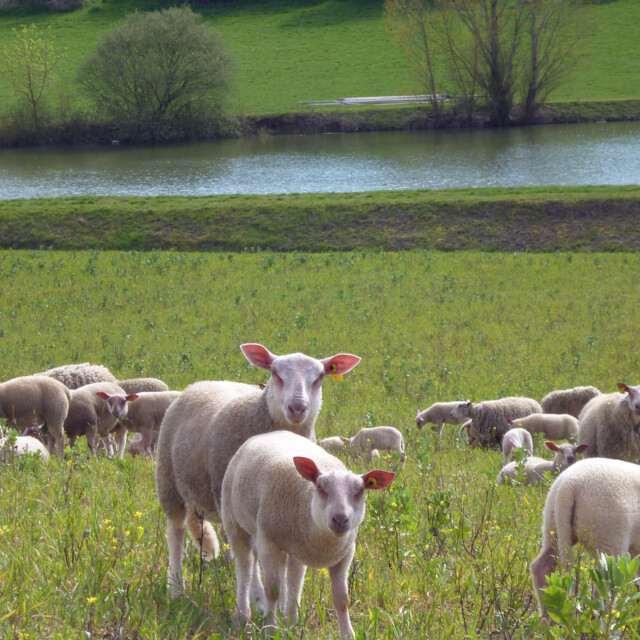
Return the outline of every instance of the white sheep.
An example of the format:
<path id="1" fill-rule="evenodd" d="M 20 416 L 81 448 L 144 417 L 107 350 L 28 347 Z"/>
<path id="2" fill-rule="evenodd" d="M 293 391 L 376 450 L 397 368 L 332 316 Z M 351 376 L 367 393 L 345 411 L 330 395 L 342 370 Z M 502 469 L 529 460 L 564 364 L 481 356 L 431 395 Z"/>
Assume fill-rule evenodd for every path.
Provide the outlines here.
<path id="1" fill-rule="evenodd" d="M 473 420 L 474 437 L 480 440 L 483 446 L 493 446 L 500 447 L 503 435 L 510 427 L 508 420 L 535 413 L 541 413 L 542 409 L 537 401 L 524 397 L 506 397 L 499 399 L 474 403 L 470 401 L 458 403 L 451 413 L 451 419 L 469 419 Z"/>
<path id="2" fill-rule="evenodd" d="M 47 464 L 50 459 L 50 455 L 44 444 L 36 438 L 31 436 L 17 436 L 13 441 L 11 446 L 7 437 L 0 437 L 0 458 L 3 458 L 5 454 L 16 456 L 27 454 L 37 455 Z"/>
<path id="3" fill-rule="evenodd" d="M 318 443 L 322 448 L 331 453 L 347 454 L 348 452 L 347 447 L 350 443 L 350 439 L 345 437 L 337 436 L 331 436 L 333 437 L 328 437 L 321 440 Z"/>
<path id="4" fill-rule="evenodd" d="M 68 412 L 70 402 L 71 392 L 64 384 L 52 378 L 41 376 L 25 376 L 11 379 L 0 384 L 0 417 L 6 418 L 8 427 L 15 427 L 18 432 L 27 428 L 46 426 L 48 433 L 47 443 L 50 453 L 56 452 L 61 459 L 64 455 L 64 437 L 63 424 Z"/>
<path id="5" fill-rule="evenodd" d="M 86 436 L 89 449 L 95 455 L 101 438 L 106 440 L 108 452 L 110 448 L 107 438 L 116 425 L 118 420 L 126 415 L 128 408 L 127 403 L 128 397 L 117 384 L 109 382 L 95 382 L 71 391 L 71 395 L 68 414 L 64 422 L 64 428 L 72 447 L 74 446 L 76 438 L 82 435 Z M 122 459 L 126 442 L 126 430 L 122 429 L 116 436 L 116 444 L 119 456 Z"/>
<path id="6" fill-rule="evenodd" d="M 401 455 L 401 460 L 403 464 L 406 459 L 403 436 L 399 430 L 390 426 L 376 426 L 378 427 L 365 428 L 361 429 L 358 433 L 349 440 L 348 448 L 350 453 L 358 453 L 364 455 L 369 462 L 372 462 L 375 450 L 398 451 Z"/>
<path id="7" fill-rule="evenodd" d="M 441 436 L 444 424 L 460 424 L 464 422 L 464 418 L 451 418 L 451 412 L 461 401 L 454 401 L 452 402 L 437 402 L 421 412 L 418 410 L 415 420 L 416 426 L 420 429 L 426 424 L 431 423 L 437 425 L 438 435 Z"/>
<path id="8" fill-rule="evenodd" d="M 640 462 L 640 385 L 632 387 L 624 383 L 618 383 L 618 387 L 627 393 L 617 393 L 603 394 L 596 396 L 585 405 L 579 417 L 579 429 L 578 442 L 589 445 L 585 457 L 599 457 L 614 458 L 631 462 Z"/>
<path id="9" fill-rule="evenodd" d="M 515 427 L 520 427 L 526 429 L 530 434 L 543 433 L 546 438 L 553 440 L 569 440 L 577 437 L 579 429 L 579 420 L 570 414 L 556 414 L 534 413 L 529 415 L 509 420 L 509 424 Z"/>
<path id="10" fill-rule="evenodd" d="M 141 447 L 143 452 L 149 457 L 153 454 L 161 423 L 168 407 L 180 396 L 180 391 L 147 391 L 149 392 L 129 393 L 127 397 L 129 403 L 126 415 L 120 418 L 116 433 L 122 428 L 129 432 L 141 433 L 142 438 Z"/>
<path id="11" fill-rule="evenodd" d="M 497 484 L 510 484 L 517 479 L 520 473 L 524 473 L 524 480 L 526 484 L 534 485 L 546 481 L 545 475 L 547 471 L 554 477 L 576 462 L 577 454 L 581 453 L 586 449 L 586 445 L 573 445 L 569 443 L 565 443 L 558 445 L 551 441 L 545 441 L 545 445 L 556 453 L 553 460 L 548 460 L 534 456 L 528 457 L 522 462 L 511 461 L 503 467 L 496 480 Z"/>
<path id="12" fill-rule="evenodd" d="M 116 379 L 109 369 L 102 365 L 98 365 L 87 363 L 62 365 L 33 375 L 42 376 L 46 376 L 57 380 L 72 390 L 76 389 L 91 383 L 100 382 L 106 382 L 117 383 Z"/>
<path id="13" fill-rule="evenodd" d="M 533 455 L 533 443 L 531 435 L 526 429 L 516 427 L 511 429 L 505 433 L 502 442 L 503 464 L 504 465 L 508 464 L 512 457 L 514 450 L 520 448 L 524 448 L 530 457 Z"/>
<path id="14" fill-rule="evenodd" d="M 531 565 L 531 574 L 541 617 L 548 620 L 548 614 L 542 600 L 541 589 L 546 588 L 546 579 L 559 565 L 565 571 L 572 560 L 572 545 L 579 541 L 593 557 L 600 552 L 618 557 L 628 551 L 632 557 L 640 554 L 640 466 L 629 462 L 605 458 L 590 458 L 581 460 L 561 474 L 552 485 L 546 497 L 542 530 L 542 549 Z"/>
<path id="15" fill-rule="evenodd" d="M 241 620 L 251 619 L 250 600 L 258 594 L 267 600 L 261 612 L 271 614 L 269 622 L 273 623 L 276 604 L 295 625 L 297 619 L 306 567 L 328 568 L 332 586 L 332 600 L 338 616 L 340 635 L 351 638 L 355 637 L 349 616 L 348 573 L 355 550 L 356 535 L 365 513 L 365 489 L 382 489 L 394 479 L 394 473 L 377 470 L 360 475 L 349 472 L 341 461 L 307 439 L 288 431 L 278 431 L 249 438 L 238 450 L 229 463 L 222 487 L 222 522 L 235 558 L 237 590 L 237 617 Z M 266 590 L 254 583 L 260 578 L 255 564 L 257 557 L 263 572 Z"/>
<path id="16" fill-rule="evenodd" d="M 315 438 L 314 425 L 322 403 L 322 382 L 326 375 L 342 375 L 355 367 L 361 359 L 356 355 L 340 354 L 320 360 L 299 353 L 277 356 L 260 344 L 243 344 L 240 349 L 253 365 L 269 370 L 271 375 L 265 390 L 260 390 L 257 385 L 226 381 L 204 381 L 191 384 L 168 409 L 162 422 L 156 452 L 156 484 L 158 499 L 167 517 L 167 536 L 169 552 L 169 580 L 171 597 L 179 595 L 182 585 L 182 559 L 185 525 L 197 543 L 203 558 L 208 560 L 218 555 L 218 539 L 210 522 L 220 522 L 220 496 L 224 473 L 230 459 L 243 442 L 253 435 L 284 429 L 293 431 L 307 438 Z"/>
<path id="17" fill-rule="evenodd" d="M 561 390 L 554 390 L 547 394 L 541 401 L 541 406 L 544 413 L 551 414 L 569 414 L 576 418 L 579 416 L 580 412 L 589 400 L 601 393 L 600 390 L 593 386 L 579 386 L 574 388 Z"/>
<path id="18" fill-rule="evenodd" d="M 124 390 L 126 394 L 131 394 L 145 392 L 155 392 L 168 391 L 169 389 L 168 385 L 163 381 L 157 378 L 147 377 L 118 380 L 118 385 Z"/>

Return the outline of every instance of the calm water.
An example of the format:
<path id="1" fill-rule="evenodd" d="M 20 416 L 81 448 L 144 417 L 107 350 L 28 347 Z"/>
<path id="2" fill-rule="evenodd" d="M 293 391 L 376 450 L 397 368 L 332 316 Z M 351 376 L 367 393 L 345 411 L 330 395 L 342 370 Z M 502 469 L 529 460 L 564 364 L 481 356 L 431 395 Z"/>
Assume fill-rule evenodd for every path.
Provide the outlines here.
<path id="1" fill-rule="evenodd" d="M 292 193 L 500 186 L 640 184 L 640 122 L 580 125 L 558 125 L 499 130 L 400 132 L 290 136 L 245 140 L 230 140 L 165 147 L 131 148 L 122 145 L 78 150 L 0 150 L 0 199 L 87 195 L 180 195 Z"/>

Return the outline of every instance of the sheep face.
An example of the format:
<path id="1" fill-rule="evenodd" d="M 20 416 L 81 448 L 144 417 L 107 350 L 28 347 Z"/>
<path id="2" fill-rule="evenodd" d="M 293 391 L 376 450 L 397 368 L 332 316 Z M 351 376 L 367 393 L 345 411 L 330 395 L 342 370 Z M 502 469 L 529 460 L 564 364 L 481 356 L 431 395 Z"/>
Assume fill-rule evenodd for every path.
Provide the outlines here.
<path id="1" fill-rule="evenodd" d="M 470 411 L 472 406 L 472 402 L 467 401 L 458 403 L 452 410 L 450 414 L 450 418 L 457 420 L 470 417 Z"/>
<path id="2" fill-rule="evenodd" d="M 122 394 L 108 394 L 104 392 L 97 392 L 97 395 L 106 401 L 109 412 L 116 418 L 121 418 L 127 415 L 128 406 L 126 401 L 135 400 L 138 396 L 134 394 L 128 395 L 126 396 Z"/>
<path id="3" fill-rule="evenodd" d="M 545 441 L 545 445 L 551 450 L 557 452 L 554 461 L 559 470 L 563 470 L 574 464 L 577 460 L 577 454 L 582 453 L 587 447 L 586 443 L 577 446 L 567 443 L 557 445 L 551 441 Z"/>
<path id="4" fill-rule="evenodd" d="M 627 401 L 630 411 L 640 416 L 640 385 L 631 387 L 624 383 L 618 383 L 618 387 L 623 391 L 627 391 Z M 640 418 L 638 418 L 637 422 Z"/>

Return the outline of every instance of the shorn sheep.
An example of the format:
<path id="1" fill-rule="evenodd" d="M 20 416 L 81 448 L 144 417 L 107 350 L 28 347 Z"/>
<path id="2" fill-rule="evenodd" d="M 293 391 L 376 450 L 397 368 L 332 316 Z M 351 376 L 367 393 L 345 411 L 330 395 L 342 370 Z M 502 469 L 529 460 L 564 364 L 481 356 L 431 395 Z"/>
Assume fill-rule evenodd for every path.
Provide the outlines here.
<path id="1" fill-rule="evenodd" d="M 340 633 L 343 637 L 354 638 L 355 634 L 349 618 L 348 573 L 355 551 L 355 540 L 365 512 L 365 489 L 378 490 L 389 485 L 394 477 L 393 473 L 377 470 L 360 475 L 349 472 L 341 461 L 307 439 L 288 431 L 279 431 L 253 437 L 240 447 L 229 463 L 222 487 L 222 522 L 235 558 L 237 589 L 237 617 L 241 620 L 251 619 L 250 598 L 258 594 L 259 605 L 263 593 L 266 600 L 262 613 L 270 613 L 270 621 L 273 625 L 275 604 L 294 625 L 297 621 L 306 567 L 327 568 L 331 579 L 333 604 L 337 611 Z M 260 579 L 256 564 L 256 554 L 263 572 L 266 589 L 254 583 Z"/>
<path id="2" fill-rule="evenodd" d="M 627 393 L 618 393 L 602 394 L 595 397 L 586 404 L 579 417 L 580 425 L 579 429 L 578 442 L 587 444 L 588 448 L 585 457 L 599 457 L 614 458 L 631 462 L 640 462 L 640 386 L 631 387 L 624 383 L 619 383 L 618 387 Z"/>
<path id="3" fill-rule="evenodd" d="M 116 383 L 116 379 L 109 369 L 102 365 L 98 365 L 87 363 L 62 365 L 34 375 L 45 376 L 55 379 L 64 384 L 69 388 L 73 390 L 92 383 L 99 382 L 107 382 Z"/>
<path id="4" fill-rule="evenodd" d="M 43 376 L 25 376 L 11 379 L 0 384 L 0 417 L 6 418 L 8 427 L 15 427 L 18 432 L 28 428 L 46 426 L 48 432 L 47 445 L 50 453 L 56 452 L 61 459 L 64 455 L 64 436 L 63 425 L 68 413 L 71 395 L 71 391 L 62 383 L 54 379 Z"/>
<path id="5" fill-rule="evenodd" d="M 339 376 L 353 369 L 361 359 L 356 355 L 340 354 L 321 360 L 299 353 L 277 356 L 260 344 L 243 344 L 240 349 L 251 364 L 269 370 L 271 375 L 264 391 L 255 385 L 226 381 L 201 381 L 188 386 L 168 409 L 162 422 L 156 452 L 156 485 L 159 502 L 167 517 L 167 537 L 169 553 L 169 580 L 171 597 L 178 595 L 182 587 L 182 559 L 185 525 L 198 545 L 202 557 L 208 560 L 218 555 L 218 539 L 210 522 L 220 522 L 220 500 L 223 477 L 229 461 L 238 448 L 250 437 L 262 433 L 285 429 L 315 440 L 315 422 L 322 403 L 322 381 L 327 374 Z"/>
<path id="6" fill-rule="evenodd" d="M 533 443 L 531 435 L 528 431 L 522 428 L 513 428 L 508 431 L 505 434 L 502 441 L 503 465 L 506 465 L 512 459 L 512 455 L 515 450 L 519 448 L 524 448 L 530 457 L 533 455 Z"/>
<path id="7" fill-rule="evenodd" d="M 532 399 L 524 397 L 507 397 L 503 398 L 475 403 L 468 401 L 458 403 L 451 413 L 451 419 L 471 419 L 473 423 L 474 437 L 480 440 L 483 446 L 489 446 L 500 447 L 504 433 L 511 428 L 507 420 L 511 419 L 526 416 L 532 413 L 542 413 L 540 403 Z"/>
<path id="8" fill-rule="evenodd" d="M 530 434 L 543 433 L 546 438 L 553 440 L 569 440 L 577 437 L 579 429 L 579 420 L 570 414 L 556 414 L 534 413 L 526 416 L 508 420 L 511 426 L 525 428 Z"/>
<path id="9" fill-rule="evenodd" d="M 401 460 L 403 464 L 406 459 L 403 436 L 399 430 L 390 426 L 376 426 L 378 427 L 365 428 L 361 429 L 358 433 L 349 440 L 348 448 L 350 453 L 359 453 L 365 456 L 368 461 L 372 462 L 375 450 L 398 451 L 401 455 Z"/>
<path id="10" fill-rule="evenodd" d="M 415 420 L 416 426 L 420 429 L 426 424 L 434 424 L 437 426 L 438 434 L 441 437 L 444 424 L 461 424 L 465 420 L 461 418 L 451 418 L 451 411 L 458 405 L 460 401 L 455 401 L 451 402 L 437 402 L 433 404 L 428 408 L 422 411 L 418 410 Z"/>
<path id="11" fill-rule="evenodd" d="M 572 546 L 580 541 L 592 556 L 601 553 L 618 557 L 627 552 L 633 557 L 640 554 L 640 466 L 629 462 L 605 458 L 588 458 L 580 461 L 558 476 L 547 494 L 542 529 L 542 549 L 531 565 L 531 574 L 541 617 L 548 620 L 548 612 L 543 604 L 541 590 L 547 586 L 546 577 L 556 570 L 558 562 L 563 570 L 567 569 L 572 560 Z"/>
<path id="12" fill-rule="evenodd" d="M 577 459 L 577 454 L 581 453 L 586 449 L 586 445 L 573 445 L 569 443 L 565 443 L 558 445 L 551 441 L 546 441 L 545 445 L 556 453 L 553 460 L 548 460 L 533 456 L 526 458 L 523 463 L 513 461 L 506 464 L 499 473 L 496 482 L 500 484 L 511 484 L 514 480 L 518 479 L 519 473 L 523 473 L 526 484 L 534 485 L 546 481 L 545 475 L 548 471 L 552 476 L 556 476 L 575 463 Z"/>
<path id="13" fill-rule="evenodd" d="M 601 393 L 600 390 L 593 386 L 579 386 L 574 388 L 561 390 L 554 390 L 547 394 L 540 402 L 543 412 L 549 414 L 569 414 L 576 418 L 579 416 L 580 412 L 589 400 Z"/>

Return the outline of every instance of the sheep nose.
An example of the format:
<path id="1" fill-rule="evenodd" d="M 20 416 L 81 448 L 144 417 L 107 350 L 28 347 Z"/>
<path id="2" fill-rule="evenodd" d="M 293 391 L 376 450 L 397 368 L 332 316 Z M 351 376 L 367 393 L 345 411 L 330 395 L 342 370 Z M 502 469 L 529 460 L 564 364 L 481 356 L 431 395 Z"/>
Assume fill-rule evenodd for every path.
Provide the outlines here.
<path id="1" fill-rule="evenodd" d="M 294 401 L 288 404 L 287 408 L 292 419 L 301 421 L 306 415 L 308 408 L 307 402 L 299 401 Z"/>
<path id="2" fill-rule="evenodd" d="M 350 516 L 346 513 L 334 513 L 331 518 L 330 525 L 331 530 L 336 533 L 340 534 L 344 533 L 348 531 L 350 527 Z"/>

